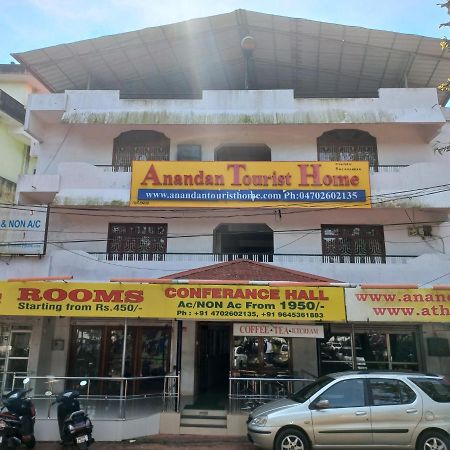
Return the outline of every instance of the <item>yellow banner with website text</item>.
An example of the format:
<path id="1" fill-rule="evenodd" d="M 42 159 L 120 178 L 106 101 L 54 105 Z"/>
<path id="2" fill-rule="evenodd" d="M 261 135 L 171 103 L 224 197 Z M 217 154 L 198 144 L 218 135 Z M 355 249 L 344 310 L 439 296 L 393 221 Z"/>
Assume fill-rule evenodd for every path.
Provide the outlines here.
<path id="1" fill-rule="evenodd" d="M 202 284 L 163 284 L 47 282 L 6 282 L 0 282 L 0 315 L 91 317 L 101 318 L 118 317 L 217 320 L 243 320 L 312 321 L 345 321 L 344 289 L 339 287 L 269 286 Z"/>
<path id="2" fill-rule="evenodd" d="M 265 207 L 338 207 L 366 208 L 371 207 L 369 165 L 367 161 L 282 161 L 133 161 L 130 205 L 137 207 L 157 206 L 180 207 Z"/>
<path id="3" fill-rule="evenodd" d="M 347 321 L 370 322 L 450 322 L 450 290 L 426 289 L 373 289 L 349 288 L 345 290 L 347 313 Z"/>

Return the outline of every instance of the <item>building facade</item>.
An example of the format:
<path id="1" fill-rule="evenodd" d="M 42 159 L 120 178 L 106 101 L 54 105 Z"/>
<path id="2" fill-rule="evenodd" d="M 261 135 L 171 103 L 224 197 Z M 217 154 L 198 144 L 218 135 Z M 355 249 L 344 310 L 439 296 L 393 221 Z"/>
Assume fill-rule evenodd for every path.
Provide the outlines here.
<path id="1" fill-rule="evenodd" d="M 119 35 L 62 46 L 15 55 L 52 91 L 28 97 L 25 131 L 38 140 L 35 173 L 19 177 L 15 202 L 45 217 L 46 232 L 26 242 L 41 246 L 34 257 L 13 255 L 5 266 L 1 290 L 5 313 L 1 318 L 3 334 L 3 390 L 18 377 L 29 375 L 41 391 L 52 381 L 90 378 L 101 437 L 112 439 L 168 431 L 191 432 L 200 428 L 183 418 L 184 407 L 212 399 L 226 411 L 222 433 L 244 433 L 243 409 L 232 411 L 230 399 L 243 378 L 246 389 L 255 388 L 257 380 L 270 379 L 271 394 L 282 385 L 277 379 L 305 380 L 338 370 L 366 369 L 434 371 L 450 375 L 449 327 L 449 157 L 433 151 L 433 142 L 444 137 L 448 118 L 444 97 L 433 88 L 433 79 L 423 67 L 424 49 L 431 74 L 442 70 L 437 40 L 238 11 L 217 17 Z M 144 415 L 132 402 L 125 417 L 122 410 L 124 394 L 135 403 L 165 389 L 174 379 L 182 401 L 170 412 L 151 407 Z M 118 412 L 107 420 L 100 396 L 110 396 Z M 245 35 L 254 37 L 255 50 L 240 47 Z M 359 33 L 367 37 L 367 44 L 361 47 Z"/>
<path id="2" fill-rule="evenodd" d="M 32 148 L 35 143 L 33 138 L 25 132 L 23 126 L 25 118 L 25 106 L 29 94 L 48 90 L 22 66 L 15 64 L 1 64 L 0 69 L 0 93 L 1 97 L 0 104 L 0 145 L 3 164 L 0 169 L 0 202 L 14 204 L 17 182 L 19 175 L 32 172 L 35 160 Z"/>

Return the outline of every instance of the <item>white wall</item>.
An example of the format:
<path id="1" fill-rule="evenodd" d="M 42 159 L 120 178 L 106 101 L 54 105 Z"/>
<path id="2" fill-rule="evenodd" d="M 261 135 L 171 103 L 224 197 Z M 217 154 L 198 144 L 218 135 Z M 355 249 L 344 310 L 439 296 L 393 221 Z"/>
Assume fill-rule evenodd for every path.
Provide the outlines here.
<path id="1" fill-rule="evenodd" d="M 221 224 L 232 223 L 265 223 L 274 231 L 274 252 L 290 254 L 322 254 L 321 225 L 329 224 L 368 225 L 383 225 L 386 244 L 386 253 L 390 255 L 408 255 L 415 256 L 426 253 L 440 253 L 443 249 L 439 236 L 443 237 L 447 235 L 450 228 L 445 216 L 438 212 L 415 210 L 389 209 L 339 209 L 319 211 L 300 209 L 286 209 L 281 212 L 281 217 L 272 209 L 255 213 L 251 210 L 237 209 L 218 211 L 204 211 L 200 210 L 186 211 L 115 210 L 111 212 L 85 209 L 78 211 L 67 209 L 53 209 L 50 217 L 48 238 L 52 242 L 75 240 L 89 241 L 61 244 L 48 246 L 49 253 L 62 248 L 70 250 L 81 250 L 91 252 L 107 252 L 108 223 L 168 223 L 167 252 L 172 253 L 213 253 L 213 230 Z M 419 224 L 424 222 L 437 222 L 432 231 L 436 238 L 423 239 L 419 236 L 408 236 L 408 228 L 411 223 Z"/>
<path id="2" fill-rule="evenodd" d="M 398 164 L 411 164 L 415 162 L 441 161 L 444 157 L 435 153 L 424 137 L 420 125 L 394 124 L 362 124 L 296 125 L 231 125 L 221 126 L 213 125 L 208 127 L 177 125 L 153 125 L 133 126 L 88 124 L 90 125 L 66 124 L 59 124 L 44 128 L 37 169 L 37 173 L 56 173 L 58 164 L 62 162 L 85 162 L 93 164 L 111 164 L 114 139 L 123 132 L 135 129 L 160 131 L 167 136 L 171 143 L 171 159 L 176 159 L 177 144 L 200 144 L 202 148 L 202 160 L 214 160 L 214 150 L 223 144 L 265 144 L 272 149 L 272 161 L 294 160 L 317 160 L 317 140 L 324 132 L 336 129 L 358 129 L 370 133 L 377 141 L 379 164 L 383 165 Z"/>
<path id="3" fill-rule="evenodd" d="M 437 337 L 445 339 L 448 341 L 450 340 L 450 325 L 445 323 L 437 323 L 435 324 L 424 324 L 422 330 L 423 334 L 424 354 L 427 370 L 430 372 L 450 376 L 450 356 L 430 356 L 428 351 L 427 338 Z"/>
<path id="4" fill-rule="evenodd" d="M 196 348 L 196 321 L 183 321 L 183 328 L 182 343 L 183 341 L 181 368 L 182 366 L 180 393 L 184 396 L 194 396 L 194 383 Z"/>

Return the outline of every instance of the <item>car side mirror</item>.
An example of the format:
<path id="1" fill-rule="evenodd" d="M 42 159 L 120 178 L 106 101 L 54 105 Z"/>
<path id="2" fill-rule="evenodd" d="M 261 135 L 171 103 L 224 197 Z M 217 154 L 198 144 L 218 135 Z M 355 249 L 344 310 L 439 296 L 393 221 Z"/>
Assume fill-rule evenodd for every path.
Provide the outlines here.
<path id="1" fill-rule="evenodd" d="M 320 400 L 314 404 L 315 409 L 326 409 L 330 407 L 330 403 L 329 400 L 325 399 L 322 399 Z"/>

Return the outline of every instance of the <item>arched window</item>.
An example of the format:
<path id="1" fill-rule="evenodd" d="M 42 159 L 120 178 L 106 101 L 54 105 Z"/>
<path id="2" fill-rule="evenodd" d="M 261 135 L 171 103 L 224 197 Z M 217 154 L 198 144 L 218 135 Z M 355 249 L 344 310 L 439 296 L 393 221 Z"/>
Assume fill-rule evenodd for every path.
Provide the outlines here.
<path id="1" fill-rule="evenodd" d="M 265 224 L 244 224 L 239 223 L 235 224 L 222 224 L 216 227 L 214 231 L 214 253 L 216 253 L 224 255 L 224 260 L 249 259 L 256 261 L 264 261 L 269 262 L 273 261 L 274 244 L 273 237 L 273 230 Z"/>
<path id="2" fill-rule="evenodd" d="M 230 145 L 222 145 L 215 150 L 215 161 L 271 161 L 271 149 L 265 144 L 234 144 Z"/>
<path id="3" fill-rule="evenodd" d="M 131 170 L 132 161 L 170 160 L 170 139 L 163 134 L 155 131 L 135 130 L 122 133 L 118 137 L 114 139 L 113 154 L 112 163 L 113 171 L 118 171 L 127 172 Z"/>
<path id="4" fill-rule="evenodd" d="M 378 160 L 376 139 L 367 132 L 353 129 L 334 130 L 323 133 L 317 140 L 318 158 L 319 161 L 369 161 L 369 165 L 372 170 L 378 171 Z"/>

